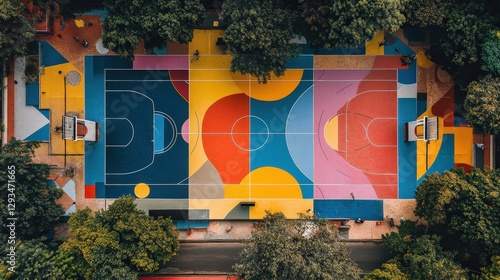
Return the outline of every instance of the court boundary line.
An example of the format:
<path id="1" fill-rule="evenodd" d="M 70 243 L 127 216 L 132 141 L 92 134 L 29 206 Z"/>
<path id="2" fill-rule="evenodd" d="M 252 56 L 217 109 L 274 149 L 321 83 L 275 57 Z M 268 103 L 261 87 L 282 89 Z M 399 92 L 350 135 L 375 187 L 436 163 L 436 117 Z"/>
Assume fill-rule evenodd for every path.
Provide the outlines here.
<path id="1" fill-rule="evenodd" d="M 154 143 L 153 146 L 154 154 L 162 154 L 169 151 L 175 144 L 177 140 L 178 136 L 177 127 L 173 118 L 169 115 L 161 111 L 154 111 L 153 116 L 157 113 L 160 115 L 165 116 L 168 121 L 173 132 L 173 136 L 168 145 L 158 152 L 154 149 Z M 156 132 L 157 129 L 156 126 L 156 122 L 153 120 L 154 123 L 153 128 Z M 153 134 L 153 142 L 155 142 L 155 138 Z"/>

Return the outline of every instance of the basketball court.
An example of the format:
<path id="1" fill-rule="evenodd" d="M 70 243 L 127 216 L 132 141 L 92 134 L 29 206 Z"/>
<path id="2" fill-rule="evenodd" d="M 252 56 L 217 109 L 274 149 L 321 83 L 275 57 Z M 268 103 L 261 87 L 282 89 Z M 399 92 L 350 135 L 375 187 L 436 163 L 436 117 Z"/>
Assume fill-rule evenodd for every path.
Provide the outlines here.
<path id="1" fill-rule="evenodd" d="M 284 76 L 272 79 L 266 84 L 259 84 L 254 78 L 229 71 L 230 56 L 218 54 L 216 49 L 202 48 L 201 41 L 215 41 L 217 36 L 207 32 L 209 37 L 192 42 L 189 52 L 197 52 L 196 58 L 186 55 L 139 56 L 132 62 L 113 56 L 86 56 L 86 118 L 101 122 L 101 142 L 85 145 L 86 198 L 113 198 L 132 193 L 150 210 L 172 209 L 183 210 L 188 220 L 233 219 L 259 219 L 267 211 L 283 211 L 289 218 L 312 208 L 320 217 L 383 219 L 383 200 L 412 198 L 419 179 L 432 167 L 419 168 L 422 152 L 416 142 L 405 141 L 405 124 L 417 120 L 421 112 L 417 111 L 416 64 L 401 65 L 400 55 L 376 55 L 365 57 L 362 64 L 349 68 L 331 67 L 334 63 L 321 64 L 317 56 L 305 53 L 289 62 Z M 437 158 L 441 148 L 424 150 L 426 157 Z M 409 48 L 401 46 L 401 51 L 411 52 Z M 323 59 L 338 59 L 332 55 Z"/>

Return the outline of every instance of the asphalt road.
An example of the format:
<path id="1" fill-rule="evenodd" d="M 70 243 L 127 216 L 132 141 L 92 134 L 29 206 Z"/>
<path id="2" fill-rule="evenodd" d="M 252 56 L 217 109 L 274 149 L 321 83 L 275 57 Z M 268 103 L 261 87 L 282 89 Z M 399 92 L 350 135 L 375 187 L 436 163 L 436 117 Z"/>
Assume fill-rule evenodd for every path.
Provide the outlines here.
<path id="1" fill-rule="evenodd" d="M 182 243 L 177 255 L 168 263 L 164 267 L 161 272 L 172 275 L 177 274 L 185 275 L 190 274 L 211 275 L 232 273 L 232 266 L 240 260 L 239 253 L 243 247 L 243 243 L 224 242 L 197 243 Z M 368 273 L 381 266 L 381 264 L 388 260 L 392 257 L 390 250 L 381 243 L 369 242 L 347 242 L 347 247 L 353 259 L 364 273 Z"/>

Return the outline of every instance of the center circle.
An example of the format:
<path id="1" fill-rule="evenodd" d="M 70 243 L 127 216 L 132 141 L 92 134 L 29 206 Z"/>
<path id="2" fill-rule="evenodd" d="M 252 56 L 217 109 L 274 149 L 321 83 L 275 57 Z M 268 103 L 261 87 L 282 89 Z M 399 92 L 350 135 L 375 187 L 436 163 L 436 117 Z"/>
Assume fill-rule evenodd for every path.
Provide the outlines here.
<path id="1" fill-rule="evenodd" d="M 269 128 L 265 122 L 265 121 L 256 116 L 248 115 L 238 118 L 234 123 L 231 129 L 231 137 L 234 144 L 242 150 L 251 151 L 259 150 L 266 144 L 269 139 Z"/>

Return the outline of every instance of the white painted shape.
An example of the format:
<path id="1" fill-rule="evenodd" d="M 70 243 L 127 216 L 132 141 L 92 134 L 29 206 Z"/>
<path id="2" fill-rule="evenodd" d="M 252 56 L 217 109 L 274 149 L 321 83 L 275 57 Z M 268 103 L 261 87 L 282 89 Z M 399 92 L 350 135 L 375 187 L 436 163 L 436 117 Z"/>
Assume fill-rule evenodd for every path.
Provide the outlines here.
<path id="1" fill-rule="evenodd" d="M 404 84 L 398 83 L 398 91 L 397 89 L 398 98 L 417 98 L 417 85 L 416 83 L 410 84 Z"/>
<path id="2" fill-rule="evenodd" d="M 70 198 L 74 201 L 76 201 L 75 183 L 73 180 L 69 180 L 64 186 L 62 189 L 63 189 Z"/>
<path id="3" fill-rule="evenodd" d="M 32 134 L 50 122 L 42 113 L 32 106 L 26 106 L 26 87 L 24 74 L 25 70 L 25 57 L 20 57 L 15 60 L 15 68 L 14 79 L 18 82 L 14 89 L 15 90 L 14 111 L 14 136 L 18 139 L 24 140 Z"/>

